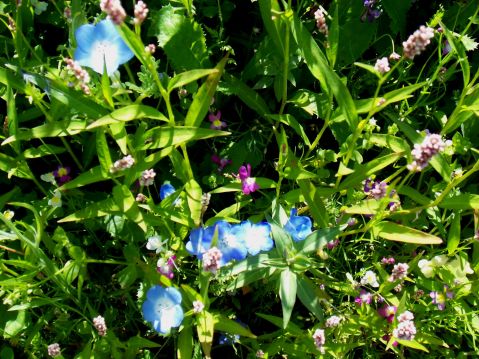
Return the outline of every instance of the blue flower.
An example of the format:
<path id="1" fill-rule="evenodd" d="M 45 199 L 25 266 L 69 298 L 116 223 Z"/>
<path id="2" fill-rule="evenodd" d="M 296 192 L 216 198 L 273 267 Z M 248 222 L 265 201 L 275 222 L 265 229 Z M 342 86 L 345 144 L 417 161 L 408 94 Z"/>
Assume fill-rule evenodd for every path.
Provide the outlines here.
<path id="1" fill-rule="evenodd" d="M 200 227 L 192 230 L 189 237 L 190 240 L 186 243 L 186 249 L 189 253 L 197 256 L 201 260 L 203 255 L 211 246 L 212 238 L 213 240 L 214 228 L 212 227 L 208 227 L 206 228 Z"/>
<path id="2" fill-rule="evenodd" d="M 171 195 L 175 192 L 175 188 L 170 184 L 168 183 L 164 183 L 160 188 L 160 199 L 163 200 L 167 197 Z"/>
<path id="3" fill-rule="evenodd" d="M 171 287 L 165 288 L 158 285 L 149 289 L 147 293 L 147 298 L 142 307 L 144 319 L 152 324 L 153 328 L 158 332 L 162 334 L 168 334 L 173 327 L 178 327 L 181 325 L 184 315 L 181 305 L 182 297 L 178 289 Z"/>
<path id="4" fill-rule="evenodd" d="M 290 213 L 290 217 L 288 221 L 284 227 L 284 230 L 289 233 L 295 242 L 304 240 L 308 235 L 312 233 L 312 222 L 310 218 L 306 216 L 297 216 L 297 210 L 293 208 Z"/>
<path id="5" fill-rule="evenodd" d="M 122 39 L 115 27 L 112 21 L 107 19 L 100 21 L 97 25 L 88 24 L 80 26 L 75 32 L 76 41 L 78 46 L 75 51 L 74 58 L 80 65 L 89 67 L 98 73 L 103 74 L 105 63 L 107 72 L 109 76 L 118 69 L 119 65 L 125 63 L 131 59 L 134 54 Z"/>
<path id="6" fill-rule="evenodd" d="M 197 228 L 192 230 L 190 234 L 190 241 L 185 245 L 188 252 L 196 256 L 201 260 L 205 252 L 211 247 L 213 238 L 216 230 L 218 233 L 216 247 L 221 251 L 222 255 L 220 262 L 221 267 L 232 260 L 241 260 L 245 258 L 248 252 L 243 239 L 236 236 L 232 231 L 232 227 L 227 221 L 218 221 L 212 226 L 204 228 Z"/>
<path id="7" fill-rule="evenodd" d="M 232 260 L 241 260 L 245 258 L 248 252 L 244 241 L 242 237 L 237 236 L 233 230 L 235 226 L 230 226 L 232 225 L 225 221 L 219 221 L 215 223 L 214 227 L 217 228 L 218 233 L 218 237 L 217 248 L 222 252 L 222 256 L 220 262 L 221 266 L 222 265 L 226 264 Z"/>
<path id="8" fill-rule="evenodd" d="M 255 224 L 249 221 L 245 221 L 238 225 L 232 227 L 232 233 L 239 238 L 244 242 L 247 250 L 250 255 L 255 255 L 262 251 L 268 251 L 272 249 L 274 245 L 274 243 L 270 235 L 271 231 L 271 228 L 269 224 L 265 222 Z"/>

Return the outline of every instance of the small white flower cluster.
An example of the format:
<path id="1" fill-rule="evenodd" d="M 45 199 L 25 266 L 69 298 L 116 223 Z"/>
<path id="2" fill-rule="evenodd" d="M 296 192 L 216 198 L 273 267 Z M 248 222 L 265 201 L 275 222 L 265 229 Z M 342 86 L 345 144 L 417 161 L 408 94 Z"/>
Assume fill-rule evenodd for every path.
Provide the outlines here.
<path id="1" fill-rule="evenodd" d="M 130 168 L 135 164 L 135 160 L 134 159 L 131 155 L 127 155 L 121 159 L 114 162 L 110 169 L 110 173 L 114 173 L 120 171 Z"/>
<path id="2" fill-rule="evenodd" d="M 210 272 L 215 273 L 220 267 L 220 261 L 222 257 L 222 253 L 217 247 L 213 247 L 204 253 L 202 258 L 203 260 L 203 269 Z"/>
<path id="3" fill-rule="evenodd" d="M 205 306 L 204 305 L 200 300 L 196 300 L 194 301 L 193 302 L 193 312 L 197 314 L 202 312 L 203 311 Z"/>
<path id="4" fill-rule="evenodd" d="M 134 11 L 134 24 L 136 25 L 140 25 L 146 18 L 149 11 L 146 4 L 141 0 L 140 0 L 135 4 Z"/>
<path id="5" fill-rule="evenodd" d="M 91 95 L 91 91 L 88 85 L 90 81 L 90 77 L 87 71 L 80 66 L 77 62 L 70 58 L 66 58 L 65 60 L 67 69 L 75 76 L 80 83 L 80 87 L 83 92 L 87 95 Z"/>
<path id="6" fill-rule="evenodd" d="M 113 23 L 117 25 L 121 25 L 126 17 L 126 13 L 124 9 L 121 4 L 121 0 L 101 0 L 100 5 L 101 10 L 107 14 L 109 19 L 111 19 Z"/>
<path id="7" fill-rule="evenodd" d="M 143 171 L 142 175 L 139 180 L 140 185 L 143 186 L 148 186 L 153 185 L 156 174 L 154 170 L 152 169 L 147 170 Z"/>
<path id="8" fill-rule="evenodd" d="M 415 56 L 420 54 L 421 52 L 425 50 L 426 46 L 430 43 L 430 39 L 434 37 L 434 30 L 431 28 L 423 25 L 411 35 L 409 37 L 407 41 L 403 42 L 403 48 L 404 56 L 412 60 Z"/>
<path id="9" fill-rule="evenodd" d="M 339 325 L 343 318 L 339 317 L 340 316 L 333 315 L 326 320 L 325 325 L 327 328 L 336 327 Z"/>
<path id="10" fill-rule="evenodd" d="M 404 340 L 413 340 L 416 334 L 416 328 L 414 322 L 413 323 L 414 316 L 411 312 L 405 311 L 397 317 L 399 323 L 397 327 L 393 331 L 393 336 L 399 339 Z"/>
<path id="11" fill-rule="evenodd" d="M 390 71 L 389 62 L 387 57 L 383 57 L 383 58 L 377 60 L 374 67 L 375 69 L 376 70 L 382 74 L 386 73 Z"/>
<path id="12" fill-rule="evenodd" d="M 100 315 L 94 318 L 93 317 L 93 322 L 94 326 L 98 332 L 99 335 L 101 336 L 105 336 L 107 331 L 107 327 L 105 321 L 105 319 Z"/>
<path id="13" fill-rule="evenodd" d="M 318 9 L 314 14 L 315 19 L 316 21 L 316 25 L 319 31 L 327 37 L 329 32 L 328 27 L 324 13 L 322 9 Z"/>
<path id="14" fill-rule="evenodd" d="M 323 355 L 325 351 L 324 349 L 324 345 L 326 341 L 324 329 L 316 329 L 312 337 L 317 348 Z"/>
<path id="15" fill-rule="evenodd" d="M 361 279 L 360 283 L 364 286 L 366 285 L 370 285 L 372 287 L 379 287 L 379 283 L 378 283 L 376 274 L 373 271 L 369 270 L 368 270 Z"/>
<path id="16" fill-rule="evenodd" d="M 406 167 L 413 172 L 419 172 L 423 170 L 428 164 L 432 157 L 438 153 L 444 151 L 445 147 L 450 144 L 450 141 L 443 141 L 440 135 L 436 134 L 432 134 L 428 133 L 425 138 L 421 144 L 415 144 L 411 154 L 413 158 L 413 162 Z"/>
<path id="17" fill-rule="evenodd" d="M 56 357 L 61 355 L 61 349 L 59 344 L 58 343 L 54 343 L 49 345 L 48 344 L 47 352 L 48 350 L 48 355 L 52 357 Z"/>

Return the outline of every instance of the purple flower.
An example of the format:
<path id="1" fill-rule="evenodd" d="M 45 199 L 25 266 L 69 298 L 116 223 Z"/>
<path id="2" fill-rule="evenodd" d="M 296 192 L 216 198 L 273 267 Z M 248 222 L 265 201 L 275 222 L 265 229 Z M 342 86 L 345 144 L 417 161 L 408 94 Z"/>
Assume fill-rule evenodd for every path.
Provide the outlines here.
<path id="1" fill-rule="evenodd" d="M 365 8 L 363 13 L 361 16 L 361 21 L 364 21 L 363 22 L 367 20 L 370 22 L 372 22 L 376 19 L 381 15 L 381 11 L 380 10 L 376 8 L 376 1 L 374 0 L 364 0 L 363 4 Z"/>
<path id="2" fill-rule="evenodd" d="M 392 257 L 387 257 L 389 258 L 383 257 L 381 261 L 382 264 L 386 265 L 390 264 L 394 264 L 395 263 L 395 259 Z"/>
<path id="3" fill-rule="evenodd" d="M 70 172 L 70 168 L 68 167 L 59 166 L 57 169 L 58 170 L 53 171 L 53 175 L 58 179 L 58 184 L 61 185 L 71 180 L 71 177 L 69 176 Z"/>
<path id="4" fill-rule="evenodd" d="M 231 164 L 233 162 L 229 159 L 225 158 L 220 158 L 218 155 L 214 154 L 213 156 L 212 154 L 211 161 L 214 163 L 218 165 L 218 171 L 221 172 L 226 166 Z"/>
<path id="5" fill-rule="evenodd" d="M 176 267 L 176 263 L 175 265 L 176 255 L 172 255 L 168 258 L 161 257 L 157 262 L 157 271 L 164 276 L 170 279 L 174 278 L 174 270 Z"/>
<path id="6" fill-rule="evenodd" d="M 211 113 L 208 115 L 208 118 L 211 123 L 210 128 L 213 129 L 221 130 L 222 128 L 226 128 L 227 126 L 225 122 L 221 121 L 221 111 L 217 111 L 217 114 Z"/>
<path id="7" fill-rule="evenodd" d="M 304 240 L 308 235 L 312 233 L 312 222 L 310 218 L 306 216 L 297 216 L 297 210 L 293 207 L 290 212 L 290 217 L 288 221 L 284 226 L 284 230 L 289 233 L 294 241 L 296 242 Z"/>
<path id="8" fill-rule="evenodd" d="M 454 294 L 453 292 L 448 290 L 449 288 L 446 284 L 443 291 L 441 292 L 434 291 L 429 294 L 432 300 L 432 303 L 437 305 L 438 309 L 442 311 L 443 310 L 445 309 L 446 304 L 446 300 L 449 299 L 453 298 Z"/>
<path id="9" fill-rule="evenodd" d="M 260 188 L 258 184 L 256 182 L 255 178 L 251 177 L 251 166 L 252 165 L 248 164 L 245 166 L 241 166 L 239 169 L 237 177 L 241 180 L 242 184 L 242 190 L 245 195 L 249 195 L 250 193 L 254 192 Z"/>

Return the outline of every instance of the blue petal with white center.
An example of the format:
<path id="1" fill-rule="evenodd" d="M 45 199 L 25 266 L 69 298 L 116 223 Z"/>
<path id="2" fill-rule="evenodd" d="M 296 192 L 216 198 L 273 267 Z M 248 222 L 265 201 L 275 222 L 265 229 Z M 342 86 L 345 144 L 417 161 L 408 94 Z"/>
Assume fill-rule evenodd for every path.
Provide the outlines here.
<path id="1" fill-rule="evenodd" d="M 312 222 L 310 218 L 306 216 L 297 216 L 297 210 L 293 208 L 290 213 L 290 217 L 288 221 L 284 226 L 284 230 L 289 233 L 295 242 L 301 241 L 305 239 L 308 235 L 312 233 Z"/>
<path id="2" fill-rule="evenodd" d="M 100 21 L 97 25 L 88 24 L 80 26 L 75 32 L 75 38 L 77 43 L 77 47 L 74 54 L 74 60 L 78 62 L 81 66 L 89 67 L 102 75 L 106 65 L 107 74 L 110 76 L 117 70 L 120 65 L 130 60 L 134 55 L 130 49 L 122 39 L 115 26 L 111 20 L 107 19 Z"/>
<path id="3" fill-rule="evenodd" d="M 160 199 L 163 200 L 167 197 L 171 195 L 175 192 L 175 188 L 170 184 L 168 183 L 164 183 L 160 188 Z"/>
<path id="4" fill-rule="evenodd" d="M 249 221 L 245 221 L 240 224 L 233 227 L 232 229 L 232 233 L 243 241 L 247 250 L 250 255 L 255 255 L 262 251 L 269 251 L 274 247 L 274 243 L 271 237 L 271 228 L 269 224 L 265 222 L 255 224 Z"/>
<path id="5" fill-rule="evenodd" d="M 171 330 L 171 328 L 179 327 L 181 324 L 184 317 L 184 313 L 181 306 L 182 296 L 178 289 L 171 287 L 165 288 L 158 285 L 149 289 L 147 293 L 147 298 L 142 307 L 144 319 L 152 324 L 153 328 L 158 332 L 162 334 L 168 334 Z"/>
<path id="6" fill-rule="evenodd" d="M 222 255 L 220 262 L 221 266 L 225 265 L 232 260 L 241 260 L 245 258 L 248 252 L 244 241 L 242 237 L 236 235 L 233 231 L 234 226 L 229 223 L 225 221 L 217 221 L 214 226 L 218 232 L 218 239 L 217 248 L 221 251 Z"/>
<path id="7" fill-rule="evenodd" d="M 197 256 L 201 260 L 204 253 L 210 248 L 214 233 L 214 228 L 212 227 L 202 228 L 204 227 L 200 227 L 192 230 L 189 237 L 190 240 L 186 243 L 186 248 L 189 253 Z"/>

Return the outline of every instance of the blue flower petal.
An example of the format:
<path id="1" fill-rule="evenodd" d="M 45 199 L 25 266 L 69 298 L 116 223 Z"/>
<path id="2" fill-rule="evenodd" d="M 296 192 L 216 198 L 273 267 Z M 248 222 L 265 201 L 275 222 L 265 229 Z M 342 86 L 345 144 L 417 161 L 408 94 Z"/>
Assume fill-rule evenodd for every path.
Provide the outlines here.
<path id="1" fill-rule="evenodd" d="M 79 27 L 75 32 L 75 37 L 77 44 L 77 49 L 87 53 L 89 52 L 93 43 L 96 38 L 96 27 L 91 24 L 86 24 Z M 76 51 L 75 53 L 75 60 L 76 58 Z"/>
<path id="2" fill-rule="evenodd" d="M 232 232 L 237 236 L 243 239 L 245 246 L 247 250 L 250 255 L 255 255 L 262 251 L 267 251 L 273 248 L 274 243 L 270 235 L 271 231 L 270 225 L 266 222 L 255 224 L 249 221 L 244 221 L 239 225 L 233 227 Z"/>
<path id="3" fill-rule="evenodd" d="M 296 216 L 297 210 L 292 208 L 290 218 L 284 227 L 284 230 L 290 234 L 294 241 L 301 241 L 305 239 L 308 235 L 312 233 L 312 222 L 310 218 L 306 216 Z"/>
<path id="4" fill-rule="evenodd" d="M 204 252 L 210 248 L 213 235 L 214 231 L 214 227 L 209 227 L 205 229 L 200 227 L 192 230 L 189 237 L 190 241 L 186 243 L 186 248 L 189 253 L 197 256 L 201 260 Z"/>
<path id="5" fill-rule="evenodd" d="M 143 303 L 142 308 L 143 315 L 145 320 L 151 323 L 155 330 L 162 334 L 166 334 L 170 332 L 171 328 L 180 326 L 184 316 L 183 310 L 180 304 L 182 299 L 179 290 L 173 287 L 165 288 L 158 286 L 154 286 L 147 291 L 147 300 Z"/>
<path id="6" fill-rule="evenodd" d="M 119 57 L 119 63 L 122 64 L 127 62 L 133 58 L 134 54 L 128 46 L 123 40 L 121 37 L 116 41 L 118 47 Z"/>
<path id="7" fill-rule="evenodd" d="M 111 20 L 107 19 L 99 22 L 96 26 L 96 34 L 97 38 L 107 41 L 115 42 L 118 38 L 121 38 L 114 24 Z"/>
<path id="8" fill-rule="evenodd" d="M 175 188 L 170 184 L 168 183 L 164 183 L 160 188 L 160 199 L 163 200 L 175 192 Z"/>

